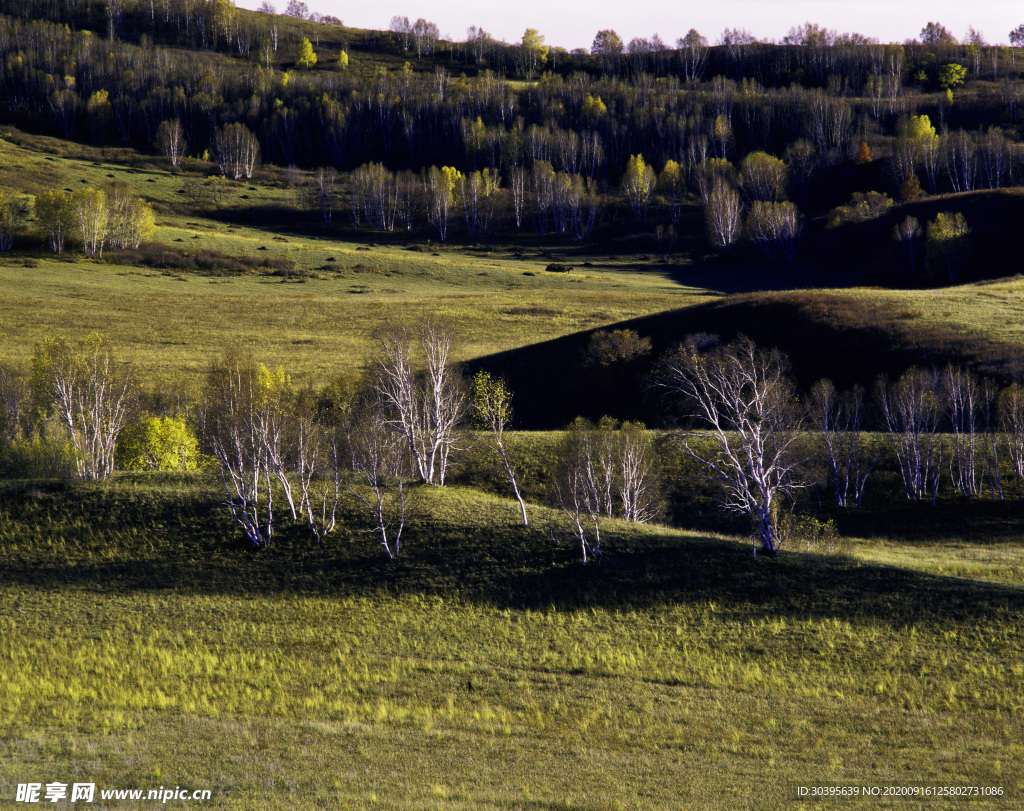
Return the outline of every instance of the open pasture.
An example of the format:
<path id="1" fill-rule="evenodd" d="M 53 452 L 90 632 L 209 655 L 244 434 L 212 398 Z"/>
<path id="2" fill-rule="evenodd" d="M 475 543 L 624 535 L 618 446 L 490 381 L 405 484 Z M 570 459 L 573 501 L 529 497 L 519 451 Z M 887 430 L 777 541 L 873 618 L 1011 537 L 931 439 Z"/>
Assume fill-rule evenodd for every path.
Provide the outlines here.
<path id="1" fill-rule="evenodd" d="M 5 596 L 0 605 L 0 697 L 5 708 L 1 782 L 83 778 L 107 786 L 179 785 L 212 788 L 216 807 L 565 808 L 789 807 L 800 784 L 1001 786 L 1004 795 L 979 799 L 972 807 L 1013 808 L 1022 793 L 1024 609 L 1019 583 L 991 576 L 988 562 L 954 542 L 924 548 L 859 539 L 840 557 L 792 551 L 774 561 L 752 561 L 744 540 L 610 522 L 602 564 L 580 567 L 558 514 L 534 506 L 532 527 L 517 526 L 515 504 L 470 489 L 418 490 L 401 560 L 389 565 L 347 505 L 344 528 L 317 548 L 296 528 L 261 550 L 236 544 L 217 492 L 201 478 L 124 476 L 104 487 L 5 484 L 0 492 L 0 542 Z M 1020 554 L 1019 541 L 991 538 L 1006 555 Z M 931 800 L 928 807 L 959 807 L 960 801 Z"/>

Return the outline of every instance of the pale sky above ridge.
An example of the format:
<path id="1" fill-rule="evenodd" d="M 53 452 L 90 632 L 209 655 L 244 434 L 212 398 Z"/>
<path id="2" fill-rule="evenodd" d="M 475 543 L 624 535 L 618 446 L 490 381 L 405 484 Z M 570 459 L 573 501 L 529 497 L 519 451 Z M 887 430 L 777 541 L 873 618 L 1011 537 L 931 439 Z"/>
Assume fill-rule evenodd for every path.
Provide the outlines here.
<path id="1" fill-rule="evenodd" d="M 982 32 L 989 43 L 1007 43 L 1009 32 L 1024 22 L 1024 4 L 1017 0 L 986 0 L 980 3 L 946 0 L 925 3 L 896 0 L 720 0 L 694 4 L 677 0 L 595 0 L 586 3 L 561 0 L 517 0 L 513 2 L 483 3 L 466 0 L 396 0 L 390 3 L 351 3 L 340 0 L 305 0 L 311 11 L 337 16 L 348 26 L 386 30 L 393 15 L 407 16 L 412 21 L 422 17 L 437 24 L 444 38 L 464 40 L 468 26 L 480 26 L 496 38 L 516 43 L 527 27 L 536 28 L 552 46 L 589 48 L 598 29 L 613 28 L 624 41 L 657 33 L 670 45 L 694 27 L 714 43 L 725 28 L 745 28 L 760 39 L 781 39 L 791 27 L 810 21 L 841 32 L 853 31 L 888 42 L 899 42 L 916 37 L 928 21 L 939 21 L 957 37 L 962 39 L 969 25 Z M 257 8 L 263 0 L 238 0 L 239 7 Z M 289 0 L 271 0 L 281 14 Z"/>

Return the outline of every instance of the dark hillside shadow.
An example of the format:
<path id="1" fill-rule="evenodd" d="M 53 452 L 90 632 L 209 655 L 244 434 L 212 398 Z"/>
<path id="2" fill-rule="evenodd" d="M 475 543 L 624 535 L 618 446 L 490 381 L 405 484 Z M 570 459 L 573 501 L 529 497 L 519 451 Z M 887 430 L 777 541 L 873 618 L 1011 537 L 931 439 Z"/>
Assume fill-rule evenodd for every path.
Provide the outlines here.
<path id="1" fill-rule="evenodd" d="M 985 336 L 965 334 L 952 328 L 918 322 L 918 313 L 877 309 L 870 298 L 837 297 L 827 292 L 783 291 L 729 296 L 723 300 L 620 322 L 600 329 L 609 330 L 630 329 L 651 340 L 653 349 L 646 368 L 651 370 L 654 360 L 692 332 L 717 333 L 726 343 L 742 333 L 764 347 L 777 347 L 789 356 L 799 385 L 806 388 L 825 376 L 843 390 L 857 384 L 869 389 L 880 374 L 896 377 L 913 365 L 962 364 L 1005 384 L 1024 372 L 1024 353 L 1018 345 L 998 343 Z M 533 429 L 561 428 L 579 414 L 594 420 L 605 414 L 657 424 L 665 417 L 657 398 L 649 396 L 635 378 L 599 379 L 582 361 L 595 330 L 590 330 L 476 359 L 467 366 L 471 374 L 481 369 L 506 379 L 515 395 L 518 427 Z"/>

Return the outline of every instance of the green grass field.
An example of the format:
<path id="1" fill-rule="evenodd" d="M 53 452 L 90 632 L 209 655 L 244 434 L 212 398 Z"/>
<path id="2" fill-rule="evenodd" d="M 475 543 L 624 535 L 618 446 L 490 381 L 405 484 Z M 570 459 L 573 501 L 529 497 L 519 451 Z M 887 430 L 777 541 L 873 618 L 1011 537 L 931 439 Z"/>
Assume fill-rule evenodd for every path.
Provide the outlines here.
<path id="1" fill-rule="evenodd" d="M 346 527 L 317 548 L 296 529 L 260 551 L 236 541 L 214 491 L 201 480 L 137 476 L 99 487 L 8 484 L 0 488 L 0 548 L 4 581 L 0 615 L 0 703 L 5 707 L 0 796 L 9 797 L 15 782 L 83 779 L 107 787 L 210 787 L 217 807 L 552 808 L 668 808 L 795 807 L 795 786 L 808 784 L 1001 786 L 1005 795 L 973 803 L 978 807 L 1016 807 L 1022 794 L 1024 652 L 1018 542 L 999 541 L 999 554 L 1018 557 L 1016 583 L 1009 586 L 972 547 L 938 542 L 920 547 L 859 539 L 845 558 L 795 552 L 754 563 L 744 541 L 657 528 L 642 531 L 612 521 L 602 564 L 580 567 L 559 516 L 535 506 L 530 530 L 517 526 L 516 505 L 472 490 L 419 491 L 402 558 L 392 565 L 347 509 Z M 932 799 L 927 807 L 959 807 L 960 803 Z"/>
<path id="2" fill-rule="evenodd" d="M 37 342 L 56 333 L 76 338 L 98 330 L 137 365 L 145 381 L 194 381 L 226 347 L 247 347 L 260 361 L 284 366 L 296 376 L 318 379 L 357 368 L 369 356 L 372 330 L 386 320 L 411 320 L 439 312 L 454 322 L 460 336 L 459 361 L 707 299 L 706 290 L 679 283 L 662 265 L 639 267 L 631 258 L 598 262 L 569 274 L 546 273 L 545 247 L 517 257 L 510 248 L 457 249 L 417 246 L 417 251 L 368 231 L 353 232 L 339 216 L 330 239 L 303 233 L 283 233 L 178 211 L 183 178 L 147 163 L 137 170 L 99 160 L 83 146 L 81 158 L 44 156 L 37 150 L 0 141 L 0 183 L 32 176 L 33 186 L 20 181 L 27 192 L 64 184 L 70 189 L 123 179 L 153 202 L 158 213 L 154 240 L 190 252 L 217 250 L 229 256 L 292 260 L 305 276 L 289 281 L 272 275 L 216 276 L 116 264 L 86 261 L 73 249 L 63 258 L 51 258 L 41 245 L 0 259 L 0 335 L 4 336 L 2 359 L 25 363 Z M 291 205 L 295 195 L 286 184 L 269 181 L 258 184 L 228 182 L 226 207 L 237 203 L 244 210 Z"/>

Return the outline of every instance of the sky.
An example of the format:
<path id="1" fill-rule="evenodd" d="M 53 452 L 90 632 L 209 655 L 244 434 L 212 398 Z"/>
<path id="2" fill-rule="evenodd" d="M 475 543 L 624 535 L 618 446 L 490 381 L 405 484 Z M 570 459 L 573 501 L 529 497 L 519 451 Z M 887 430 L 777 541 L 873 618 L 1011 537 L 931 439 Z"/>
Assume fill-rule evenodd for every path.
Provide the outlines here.
<path id="1" fill-rule="evenodd" d="M 961 0 L 804 0 L 713 0 L 702 2 L 672 0 L 517 0 L 482 3 L 477 0 L 391 0 L 385 3 L 355 3 L 344 0 L 305 0 L 311 11 L 338 16 L 347 26 L 386 30 L 393 15 L 407 16 L 412 22 L 421 17 L 437 24 L 445 39 L 464 40 L 468 26 L 480 26 L 500 41 L 519 42 L 526 27 L 536 28 L 551 46 L 590 48 L 597 30 L 612 28 L 625 41 L 658 33 L 668 45 L 694 27 L 714 43 L 725 28 L 745 28 L 760 39 L 781 39 L 791 27 L 810 21 L 841 32 L 853 31 L 888 42 L 899 42 L 916 37 L 927 22 L 938 21 L 960 39 L 970 26 L 982 32 L 989 43 L 1007 43 L 1009 32 L 1024 22 L 1024 4 L 1017 0 L 986 0 L 972 3 Z M 263 0 L 236 0 L 238 6 L 256 9 Z M 282 14 L 288 0 L 270 0 Z"/>

